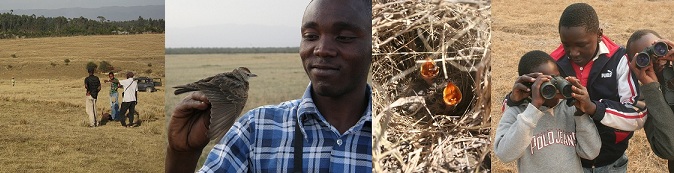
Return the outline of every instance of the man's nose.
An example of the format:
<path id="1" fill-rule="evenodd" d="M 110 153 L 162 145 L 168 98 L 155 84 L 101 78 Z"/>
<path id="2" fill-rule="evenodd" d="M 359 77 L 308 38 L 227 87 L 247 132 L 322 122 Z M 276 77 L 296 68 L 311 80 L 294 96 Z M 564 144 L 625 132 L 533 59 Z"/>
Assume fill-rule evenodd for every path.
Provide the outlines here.
<path id="1" fill-rule="evenodd" d="M 569 55 L 571 57 L 576 57 L 580 56 L 580 50 L 577 48 L 570 48 Z"/>
<path id="2" fill-rule="evenodd" d="M 319 57 L 333 57 L 337 55 L 337 47 L 336 49 L 337 44 L 333 38 L 329 37 L 320 37 L 322 38 L 317 41 L 317 45 L 314 49 L 314 54 Z"/>

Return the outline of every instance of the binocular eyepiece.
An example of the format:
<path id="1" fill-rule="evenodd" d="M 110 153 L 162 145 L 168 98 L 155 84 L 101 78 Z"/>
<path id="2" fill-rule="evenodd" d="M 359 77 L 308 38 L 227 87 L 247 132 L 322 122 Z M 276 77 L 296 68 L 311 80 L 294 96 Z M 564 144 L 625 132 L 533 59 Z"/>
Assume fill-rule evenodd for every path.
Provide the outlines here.
<path id="1" fill-rule="evenodd" d="M 553 78 L 549 81 L 541 84 L 540 91 L 541 94 L 543 98 L 548 99 L 552 99 L 556 95 L 558 90 L 565 98 L 572 98 L 572 84 L 561 76 L 553 76 Z"/>
<path id="2" fill-rule="evenodd" d="M 636 63 L 637 67 L 642 68 L 649 66 L 651 63 L 651 59 L 655 59 L 655 58 L 664 56 L 671 48 L 664 42 L 656 42 L 655 44 L 650 46 L 646 48 L 635 56 L 636 60 Z"/>

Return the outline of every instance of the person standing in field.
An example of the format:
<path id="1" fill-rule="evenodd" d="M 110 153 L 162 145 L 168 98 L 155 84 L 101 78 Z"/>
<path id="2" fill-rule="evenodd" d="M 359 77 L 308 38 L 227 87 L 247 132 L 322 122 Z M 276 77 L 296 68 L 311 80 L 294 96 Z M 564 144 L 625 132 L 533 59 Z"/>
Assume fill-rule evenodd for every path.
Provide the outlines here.
<path id="1" fill-rule="evenodd" d="M 123 99 L 118 117 L 120 122 L 123 127 L 128 127 L 132 126 L 134 121 L 135 107 L 137 103 L 137 83 L 134 79 L 134 73 L 128 71 L 126 75 L 127 79 L 119 81 L 120 86 L 123 87 L 123 91 L 122 95 Z M 126 122 L 127 116 L 129 120 L 128 125 Z"/>
<path id="2" fill-rule="evenodd" d="M 111 83 L 110 91 L 109 96 L 110 94 L 111 114 L 111 116 L 109 120 L 118 120 L 117 115 L 119 107 L 118 98 L 118 93 L 117 89 L 119 88 L 119 80 L 116 78 L 115 77 L 113 72 L 109 72 L 108 76 L 109 78 L 109 80 L 105 80 L 106 83 L 109 82 Z"/>
<path id="3" fill-rule="evenodd" d="M 14 77 L 12 77 L 11 83 L 12 81 L 12 86 L 16 86 L 15 85 L 16 82 Z"/>
<path id="4" fill-rule="evenodd" d="M 100 80 L 97 76 L 94 75 L 95 68 L 87 68 L 87 70 L 89 74 L 89 76 L 85 78 L 84 82 L 86 90 L 86 111 L 88 115 L 89 121 L 89 126 L 91 127 L 95 127 L 98 125 L 96 115 L 96 107 L 95 107 L 98 94 L 101 89 L 101 85 Z"/>

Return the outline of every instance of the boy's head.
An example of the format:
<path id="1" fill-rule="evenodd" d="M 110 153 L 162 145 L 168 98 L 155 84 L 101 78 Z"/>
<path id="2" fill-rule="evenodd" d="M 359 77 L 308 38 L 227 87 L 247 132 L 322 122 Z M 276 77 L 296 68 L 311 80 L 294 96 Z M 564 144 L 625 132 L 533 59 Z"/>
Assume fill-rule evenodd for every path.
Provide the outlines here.
<path id="1" fill-rule="evenodd" d="M 598 44 L 601 39 L 602 31 L 599 27 L 598 17 L 594 9 L 589 5 L 585 3 L 577 3 L 568 6 L 563 12 L 560 18 L 559 24 L 559 28 L 560 39 L 564 48 L 565 54 L 569 56 L 570 60 L 577 65 L 583 66 L 593 59 L 598 49 Z"/>
<path id="2" fill-rule="evenodd" d="M 534 50 L 526 53 L 521 58 L 519 62 L 518 68 L 518 72 L 519 76 L 526 74 L 537 72 L 542 73 L 546 75 L 560 75 L 556 64 L 554 60 L 550 55 L 542 51 L 538 50 Z"/>
<path id="3" fill-rule="evenodd" d="M 644 29 L 642 30 L 638 30 L 633 33 L 628 40 L 627 43 L 626 47 L 627 51 L 627 56 L 631 59 L 636 53 L 640 52 L 646 48 L 662 38 L 658 33 L 652 30 Z"/>

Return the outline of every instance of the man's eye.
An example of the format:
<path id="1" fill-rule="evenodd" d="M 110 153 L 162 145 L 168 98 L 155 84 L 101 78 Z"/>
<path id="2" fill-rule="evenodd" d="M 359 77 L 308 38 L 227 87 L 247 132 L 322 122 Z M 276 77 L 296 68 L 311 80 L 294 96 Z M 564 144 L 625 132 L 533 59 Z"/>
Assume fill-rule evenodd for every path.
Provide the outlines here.
<path id="1" fill-rule="evenodd" d="M 311 41 L 316 40 L 318 39 L 318 35 L 312 34 L 304 34 L 303 37 L 303 39 Z"/>
<path id="2" fill-rule="evenodd" d="M 341 36 L 337 36 L 336 40 L 340 42 L 350 42 L 357 38 L 357 37 Z"/>

